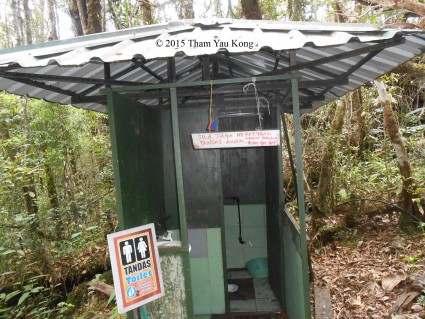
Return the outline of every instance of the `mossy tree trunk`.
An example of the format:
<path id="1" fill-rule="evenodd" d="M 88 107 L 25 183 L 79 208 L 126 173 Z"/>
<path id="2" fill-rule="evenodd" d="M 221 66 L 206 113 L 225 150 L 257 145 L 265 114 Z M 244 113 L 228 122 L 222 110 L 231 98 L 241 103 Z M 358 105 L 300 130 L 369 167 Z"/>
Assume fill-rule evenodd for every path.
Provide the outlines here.
<path id="1" fill-rule="evenodd" d="M 144 24 L 148 25 L 153 23 L 152 11 L 152 7 L 150 1 L 151 0 L 139 0 L 139 4 L 141 11 L 142 20 Z"/>
<path id="2" fill-rule="evenodd" d="M 399 170 L 402 177 L 402 207 L 407 211 L 415 213 L 416 208 L 413 202 L 414 182 L 412 177 L 412 173 L 407 152 L 400 132 L 399 124 L 396 118 L 384 84 L 381 80 L 375 80 L 374 82 L 378 89 L 379 98 L 380 98 L 383 109 L 384 127 L 385 133 L 389 136 L 397 158 Z M 403 214 L 400 220 L 400 226 L 403 228 L 408 228 L 412 221 L 412 218 L 405 214 Z"/>
<path id="3" fill-rule="evenodd" d="M 103 31 L 102 28 L 102 9 L 101 5 L 100 0 L 88 0 L 87 3 L 87 27 L 86 34 L 90 34 L 99 33 Z"/>
<path id="4" fill-rule="evenodd" d="M 344 122 L 346 106 L 343 100 L 339 100 L 336 107 L 335 114 L 328 132 L 328 138 L 324 148 L 321 164 L 320 176 L 316 196 L 316 202 L 313 209 L 313 216 L 312 220 L 313 232 L 316 232 L 323 224 L 322 220 L 330 209 L 329 205 L 331 196 L 330 188 L 333 175 L 333 164 L 335 153 L 335 138 L 341 134 Z"/>
<path id="5" fill-rule="evenodd" d="M 361 87 L 353 92 L 352 97 L 353 111 L 355 112 L 355 116 L 357 121 L 357 140 L 356 142 L 358 147 L 357 154 L 360 159 L 364 159 L 364 152 L 367 147 L 366 142 L 366 137 L 368 129 L 366 123 L 366 113 L 363 107 L 363 101 L 361 91 Z"/>

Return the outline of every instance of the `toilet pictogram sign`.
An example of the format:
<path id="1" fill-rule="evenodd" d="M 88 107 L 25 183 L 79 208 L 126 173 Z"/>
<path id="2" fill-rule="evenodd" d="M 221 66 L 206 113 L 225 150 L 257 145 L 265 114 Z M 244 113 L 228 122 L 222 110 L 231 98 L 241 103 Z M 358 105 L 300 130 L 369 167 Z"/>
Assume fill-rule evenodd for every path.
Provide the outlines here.
<path id="1" fill-rule="evenodd" d="M 123 313 L 159 298 L 164 295 L 164 291 L 156 241 L 156 237 L 153 223 L 146 225 L 134 228 L 108 235 L 108 242 L 116 296 L 119 313 Z"/>

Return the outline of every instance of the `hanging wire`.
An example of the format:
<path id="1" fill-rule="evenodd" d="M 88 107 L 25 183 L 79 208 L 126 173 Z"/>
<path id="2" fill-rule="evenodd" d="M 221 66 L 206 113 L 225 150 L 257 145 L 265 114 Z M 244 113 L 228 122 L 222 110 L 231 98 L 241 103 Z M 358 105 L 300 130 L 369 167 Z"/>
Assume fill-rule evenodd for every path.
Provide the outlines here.
<path id="1" fill-rule="evenodd" d="M 257 114 L 259 123 L 259 127 L 257 127 L 257 130 L 262 130 L 262 122 L 263 118 L 260 111 L 261 108 L 267 108 L 269 115 L 270 113 L 270 107 L 269 102 L 266 98 L 262 97 L 259 96 L 257 90 L 255 82 L 256 82 L 256 78 L 254 76 L 251 83 L 246 84 L 243 88 L 243 93 L 247 93 L 250 87 L 252 86 L 254 90 L 254 93 L 256 101 Z"/>
<path id="2" fill-rule="evenodd" d="M 213 121 L 212 116 L 212 112 L 213 96 L 213 82 L 211 79 L 210 84 L 210 102 L 209 115 L 209 119 L 208 132 L 211 133 L 211 124 Z"/>

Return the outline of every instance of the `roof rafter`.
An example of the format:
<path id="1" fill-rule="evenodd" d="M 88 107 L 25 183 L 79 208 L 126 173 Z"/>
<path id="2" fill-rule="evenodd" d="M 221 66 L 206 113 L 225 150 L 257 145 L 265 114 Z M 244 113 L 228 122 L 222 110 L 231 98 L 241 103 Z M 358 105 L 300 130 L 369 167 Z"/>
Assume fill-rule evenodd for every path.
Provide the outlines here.
<path id="1" fill-rule="evenodd" d="M 142 69 L 154 77 L 162 82 L 166 82 L 166 80 L 161 76 L 157 73 L 147 66 L 146 66 L 144 61 L 140 59 L 134 58 L 133 57 L 132 61 L 135 65 Z"/>
<path id="2" fill-rule="evenodd" d="M 380 50 L 372 51 L 364 57 L 356 64 L 351 67 L 345 72 L 341 75 L 347 77 L 372 59 L 382 51 L 383 49 Z M 329 86 L 320 93 L 323 94 L 324 94 L 331 91 L 333 87 L 334 86 Z"/>
<path id="3" fill-rule="evenodd" d="M 330 56 L 306 62 L 297 63 L 296 65 L 291 66 L 276 70 L 277 71 L 266 72 L 260 75 L 266 76 L 273 75 L 285 74 L 294 71 L 300 70 L 306 68 L 314 67 L 335 61 L 342 60 L 350 58 L 374 51 L 380 51 L 383 49 L 401 44 L 405 42 L 405 38 L 401 37 L 396 37 L 391 39 L 383 41 L 383 42 L 360 48 Z"/>
<path id="4" fill-rule="evenodd" d="M 306 89 L 316 87 L 326 87 L 338 84 L 348 84 L 348 78 L 341 78 L 339 79 L 313 81 L 299 81 L 299 87 L 301 91 L 309 95 L 312 99 L 323 94 L 317 94 L 311 91 L 303 91 Z M 169 89 L 160 89 L 145 92 L 132 92 L 125 95 L 139 99 L 148 99 L 169 98 Z M 290 86 L 290 82 L 258 82 L 256 84 L 258 92 L 275 91 L 275 92 L 286 91 Z M 187 96 L 198 97 L 209 97 L 210 94 L 209 87 L 200 87 L 196 88 L 178 88 L 178 98 Z M 243 94 L 247 95 L 242 91 L 243 86 L 239 85 L 215 85 L 214 90 L 214 95 Z M 76 96 L 72 98 L 72 103 L 83 103 L 106 102 L 106 95 L 95 95 L 86 97 Z"/>
<path id="5" fill-rule="evenodd" d="M 24 78 L 10 78 L 6 76 L 2 76 L 5 78 L 17 82 L 24 84 L 30 85 L 35 87 L 38 88 L 61 94 L 72 97 L 77 96 L 75 92 L 67 90 L 62 89 L 45 83 Z"/>
<path id="6" fill-rule="evenodd" d="M 136 85 L 153 84 L 151 83 L 145 83 L 128 81 L 112 80 L 114 79 L 109 80 L 96 78 L 87 78 L 81 77 L 63 76 L 57 75 L 29 73 L 19 72 L 0 72 L 0 77 L 3 77 L 11 79 L 32 79 L 48 81 L 53 81 L 69 83 L 97 84 L 105 85 L 108 84 L 122 86 L 132 86 Z"/>

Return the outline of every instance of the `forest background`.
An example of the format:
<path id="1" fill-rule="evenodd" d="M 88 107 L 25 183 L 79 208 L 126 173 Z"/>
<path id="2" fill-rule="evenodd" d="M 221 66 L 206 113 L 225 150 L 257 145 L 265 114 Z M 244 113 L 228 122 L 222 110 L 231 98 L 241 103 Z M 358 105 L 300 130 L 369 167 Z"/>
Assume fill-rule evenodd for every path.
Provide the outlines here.
<path id="1" fill-rule="evenodd" d="M 83 283 L 93 279 L 111 283 L 105 236 L 117 229 L 115 196 L 107 115 L 23 97 L 18 97 L 2 92 L 0 99 L 0 318 L 119 318 L 113 298 L 88 288 Z M 302 117 L 304 149 L 305 181 L 309 211 L 309 227 L 313 260 L 320 260 L 326 252 L 325 246 L 330 243 L 333 251 L 342 243 L 358 247 L 363 222 L 375 224 L 374 216 L 392 216 L 391 230 L 397 235 L 420 242 L 424 238 L 425 178 L 425 68 L 422 56 L 397 68 L 377 81 L 389 97 L 387 102 L 382 101 L 374 84 L 369 84 L 318 110 Z M 181 19 L 222 17 L 233 18 L 331 22 L 374 23 L 396 28 L 425 28 L 425 3 L 421 0 L 338 0 L 334 1 L 306 0 L 89 0 L 2 0 L 0 5 L 3 9 L 0 20 L 0 46 L 4 48 L 55 40 L 62 37 L 77 36 Z M 295 190 L 287 153 L 285 149 L 284 156 L 288 208 L 295 207 Z M 424 253 L 404 251 L 400 261 L 421 267 Z M 333 298 L 334 314 L 341 314 L 341 307 L 347 307 L 346 302 Z M 425 305 L 425 297 L 418 294 L 416 301 L 419 306 Z M 346 308 L 340 318 L 356 318 Z M 289 131 L 293 127 L 288 116 Z"/>

